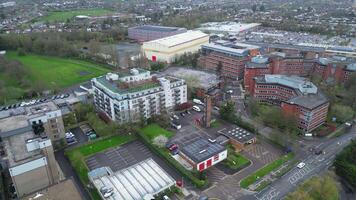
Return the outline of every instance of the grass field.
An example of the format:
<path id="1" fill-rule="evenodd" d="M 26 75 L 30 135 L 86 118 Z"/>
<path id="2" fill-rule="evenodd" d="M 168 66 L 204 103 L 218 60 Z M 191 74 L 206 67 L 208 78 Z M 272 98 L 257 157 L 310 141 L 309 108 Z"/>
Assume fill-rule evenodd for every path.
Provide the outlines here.
<path id="1" fill-rule="evenodd" d="M 276 160 L 271 163 L 268 164 L 255 172 L 256 173 L 251 174 L 243 179 L 240 183 L 240 185 L 241 187 L 246 189 L 247 188 L 252 184 L 256 182 L 259 179 L 268 174 L 274 170 L 278 169 L 281 166 L 286 162 L 294 158 L 294 154 L 292 153 L 288 153 L 288 154 L 283 156 Z"/>
<path id="2" fill-rule="evenodd" d="M 173 136 L 173 133 L 162 128 L 159 125 L 155 124 L 150 124 L 141 130 L 151 141 L 156 137 L 160 135 L 167 136 L 165 137 L 169 138 Z"/>
<path id="3" fill-rule="evenodd" d="M 84 185 L 88 185 L 89 183 L 88 172 L 89 172 L 88 168 L 85 163 L 85 158 L 89 156 L 105 150 L 114 147 L 119 146 L 126 143 L 136 139 L 134 136 L 130 136 L 124 135 L 120 136 L 116 135 L 111 137 L 96 141 L 92 143 L 70 150 L 65 153 L 79 177 L 83 184 Z M 96 191 L 97 190 L 91 190 L 90 192 L 93 199 L 100 199 L 100 197 Z"/>
<path id="4" fill-rule="evenodd" d="M 89 62 L 79 60 L 69 59 L 54 57 L 35 55 L 18 56 L 16 52 L 7 52 L 6 57 L 9 59 L 17 60 L 21 62 L 30 72 L 28 77 L 26 77 L 29 82 L 33 85 L 40 83 L 46 89 L 59 89 L 67 87 L 83 82 L 90 80 L 91 78 L 99 76 L 109 72 L 109 70 L 99 65 L 94 64 Z M 28 88 L 24 88 L 19 81 L 0 73 L 0 79 L 4 80 L 7 93 L 7 100 L 15 99 L 21 97 L 25 93 Z"/>
<path id="5" fill-rule="evenodd" d="M 100 16 L 113 13 L 112 12 L 112 11 L 106 9 L 99 8 L 95 9 L 84 9 L 80 10 L 64 11 L 54 11 L 49 13 L 48 15 L 38 18 L 37 21 L 50 22 L 64 22 L 68 19 L 70 19 L 78 15 L 93 16 Z"/>
<path id="6" fill-rule="evenodd" d="M 225 165 L 227 165 L 230 169 L 234 170 L 241 169 L 245 166 L 247 166 L 250 162 L 249 160 L 240 154 L 236 153 L 234 148 L 230 145 L 228 147 L 228 152 L 227 159 L 223 161 Z"/>

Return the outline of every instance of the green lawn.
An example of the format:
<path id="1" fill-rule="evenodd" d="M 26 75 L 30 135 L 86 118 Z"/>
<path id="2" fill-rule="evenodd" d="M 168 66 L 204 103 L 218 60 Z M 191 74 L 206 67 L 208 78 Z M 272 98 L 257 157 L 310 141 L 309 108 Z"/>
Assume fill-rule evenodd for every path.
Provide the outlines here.
<path id="1" fill-rule="evenodd" d="M 96 141 L 95 142 L 87 144 L 83 146 L 70 150 L 65 153 L 79 177 L 83 184 L 83 185 L 87 185 L 89 183 L 88 172 L 89 172 L 88 168 L 85 163 L 85 158 L 89 156 L 108 149 L 114 147 L 119 146 L 125 143 L 132 141 L 137 138 L 135 136 L 121 135 L 118 135 Z M 93 198 L 96 199 L 100 199 L 98 194 L 97 194 L 96 190 L 91 190 L 90 192 Z"/>
<path id="2" fill-rule="evenodd" d="M 93 16 L 102 16 L 108 14 L 112 14 L 113 12 L 109 10 L 100 8 L 96 8 L 98 9 L 86 9 L 67 11 L 54 11 L 49 13 L 48 15 L 39 18 L 35 21 L 40 21 L 47 22 L 45 21 L 52 22 L 64 22 L 68 19 L 70 19 L 78 15 Z"/>
<path id="3" fill-rule="evenodd" d="M 156 124 L 150 124 L 145 127 L 141 129 L 142 133 L 144 133 L 151 141 L 156 137 L 160 135 L 167 136 L 165 137 L 169 138 L 173 136 L 173 133 L 169 131 L 164 129 L 158 125 Z"/>
<path id="4" fill-rule="evenodd" d="M 99 65 L 94 64 L 89 62 L 79 60 L 69 59 L 54 57 L 35 55 L 18 56 L 16 52 L 8 52 L 6 55 L 7 58 L 17 60 L 29 68 L 32 73 L 29 79 L 32 81 L 40 80 L 52 87 L 66 87 L 89 80 L 94 77 L 102 75 L 110 71 L 109 70 Z"/>
<path id="5" fill-rule="evenodd" d="M 245 189 L 249 186 L 254 183 L 259 179 L 273 171 L 277 169 L 286 162 L 294 158 L 294 154 L 293 153 L 289 153 L 289 154 L 283 156 L 276 160 L 271 163 L 268 164 L 254 173 L 246 177 L 240 182 L 240 186 Z"/>
<path id="6" fill-rule="evenodd" d="M 225 165 L 234 170 L 241 169 L 245 166 L 246 166 L 251 162 L 248 159 L 241 155 L 235 152 L 230 152 L 228 149 L 228 154 L 227 158 L 224 162 Z"/>

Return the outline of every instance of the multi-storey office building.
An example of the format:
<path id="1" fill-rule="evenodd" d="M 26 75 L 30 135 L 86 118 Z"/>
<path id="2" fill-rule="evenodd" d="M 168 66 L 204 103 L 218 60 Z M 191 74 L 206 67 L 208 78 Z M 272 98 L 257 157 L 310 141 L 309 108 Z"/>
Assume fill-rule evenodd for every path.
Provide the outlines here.
<path id="1" fill-rule="evenodd" d="M 142 26 L 132 27 L 128 29 L 128 38 L 136 40 L 140 42 L 144 42 L 158 39 L 178 34 L 187 32 L 186 28 L 173 27 L 157 26 L 150 25 L 146 25 Z"/>
<path id="2" fill-rule="evenodd" d="M 2 167 L 9 170 L 10 175 L 18 196 L 22 196 L 44 188 L 59 182 L 62 173 L 55 159 L 53 151 L 52 142 L 56 142 L 60 139 L 64 137 L 64 129 L 60 111 L 53 102 L 50 102 L 28 107 L 22 107 L 11 111 L 10 115 L 0 119 L 0 136 L 2 140 L 2 144 L 5 150 L 4 154 L 1 158 L 1 163 Z"/>
<path id="3" fill-rule="evenodd" d="M 142 117 L 147 118 L 155 114 L 160 114 L 161 112 L 171 110 L 177 105 L 187 102 L 187 86 L 184 80 L 169 76 L 157 78 L 150 75 L 150 72 L 142 69 L 132 69 L 127 73 L 116 73 L 118 74 L 108 73 L 107 75 L 92 79 L 92 82 L 94 90 L 94 101 L 96 108 L 106 113 L 111 119 L 122 123 L 126 122 L 137 121 Z"/>
<path id="4" fill-rule="evenodd" d="M 356 62 L 355 60 L 342 57 L 318 58 L 319 59 L 306 59 L 301 57 L 289 56 L 288 57 L 285 53 L 276 52 L 263 56 L 259 56 L 251 58 L 251 61 L 246 62 L 244 73 L 244 85 L 246 90 L 251 93 L 251 86 L 253 78 L 259 75 L 274 74 L 293 75 L 302 76 L 319 75 L 323 80 L 334 81 L 338 83 L 344 83 L 351 75 L 351 74 L 356 72 Z"/>
<path id="5" fill-rule="evenodd" d="M 298 121 L 298 127 L 305 132 L 310 132 L 324 123 L 327 116 L 329 103 L 327 98 L 321 93 L 315 85 L 306 79 L 298 76 L 274 75 L 265 75 L 261 76 L 258 76 L 253 79 L 252 94 L 255 98 L 261 101 L 279 105 L 281 106 L 283 112 L 290 115 L 295 115 Z"/>
<path id="6" fill-rule="evenodd" d="M 214 43 L 210 43 L 205 45 L 202 45 L 201 50 L 201 55 L 198 61 L 198 64 L 201 68 L 214 71 L 220 70 L 221 75 L 235 80 L 241 80 L 243 77 L 245 64 L 250 58 L 250 56 L 257 55 L 259 47 L 257 46 L 249 45 L 238 43 L 234 43 L 227 41 L 219 40 Z M 221 67 L 221 69 L 217 68 Z"/>
<path id="7" fill-rule="evenodd" d="M 50 101 L 50 102 L 41 103 L 36 105 L 26 106 L 16 108 L 8 110 L 0 111 L 0 121 L 6 120 L 10 121 L 17 122 L 21 121 L 22 127 L 14 126 L 13 128 L 9 127 L 2 127 L 1 121 L 0 124 L 0 134 L 5 135 L 15 133 L 22 130 L 32 130 L 33 125 L 39 125 L 45 129 L 40 135 L 47 137 L 52 140 L 51 141 L 55 143 L 65 137 L 65 131 L 62 116 L 62 111 L 54 102 Z"/>

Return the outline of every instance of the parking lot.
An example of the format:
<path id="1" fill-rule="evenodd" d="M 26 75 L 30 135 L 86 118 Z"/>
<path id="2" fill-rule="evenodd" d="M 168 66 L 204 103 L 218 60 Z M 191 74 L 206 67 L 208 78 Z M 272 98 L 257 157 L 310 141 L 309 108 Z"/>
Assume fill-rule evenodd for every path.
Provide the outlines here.
<path id="1" fill-rule="evenodd" d="M 173 169 L 168 166 L 165 161 L 153 154 L 141 141 L 135 140 L 135 141 L 125 144 L 116 148 L 105 151 L 94 155 L 86 159 L 86 163 L 90 171 L 91 170 L 106 166 L 111 168 L 115 172 L 124 169 L 149 158 L 153 158 L 153 160 L 157 163 L 176 180 L 180 178 L 180 175 Z"/>

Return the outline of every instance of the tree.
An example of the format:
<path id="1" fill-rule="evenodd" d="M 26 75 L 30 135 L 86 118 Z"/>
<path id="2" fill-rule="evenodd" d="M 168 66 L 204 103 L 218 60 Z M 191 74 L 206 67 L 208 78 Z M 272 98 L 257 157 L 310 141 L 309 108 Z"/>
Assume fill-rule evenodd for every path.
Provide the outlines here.
<path id="1" fill-rule="evenodd" d="M 327 173 L 329 174 L 319 177 L 314 177 L 310 179 L 304 183 L 294 192 L 289 194 L 286 198 L 286 200 L 337 200 L 339 199 L 339 195 L 338 186 L 331 173 Z"/>
<path id="2" fill-rule="evenodd" d="M 168 141 L 168 138 L 163 135 L 160 135 L 156 137 L 153 139 L 153 144 L 159 147 L 159 148 L 163 148 Z"/>
<path id="3" fill-rule="evenodd" d="M 354 113 L 353 109 L 349 106 L 339 104 L 335 104 L 331 106 L 330 112 L 330 116 L 335 117 L 337 121 L 342 123 L 352 118 L 354 114 Z"/>
<path id="4" fill-rule="evenodd" d="M 253 5 L 252 6 L 252 11 L 255 12 L 256 12 L 257 9 L 257 5 L 255 4 Z"/>
<path id="5" fill-rule="evenodd" d="M 91 55 L 96 56 L 100 51 L 100 43 L 95 39 L 91 39 L 93 40 L 90 40 L 88 45 L 89 51 Z"/>
<path id="6" fill-rule="evenodd" d="M 259 9 L 262 13 L 263 12 L 265 11 L 265 6 L 263 5 L 261 5 Z"/>
<path id="7" fill-rule="evenodd" d="M 231 122 L 236 120 L 237 118 L 237 116 L 235 114 L 235 106 L 234 102 L 230 101 L 226 102 L 222 107 L 221 105 L 219 113 L 221 117 L 221 118 L 227 121 L 229 121 Z"/>
<path id="8" fill-rule="evenodd" d="M 336 174 L 343 178 L 347 182 L 355 188 L 356 188 L 356 140 L 352 140 L 350 144 L 346 147 L 343 150 L 340 154 L 338 154 L 336 158 L 334 163 L 335 169 Z"/>

